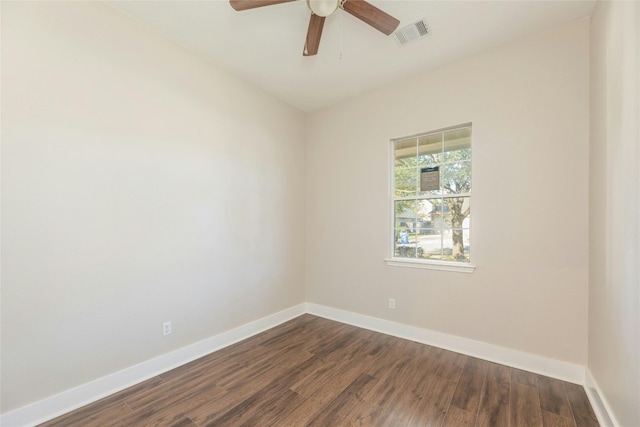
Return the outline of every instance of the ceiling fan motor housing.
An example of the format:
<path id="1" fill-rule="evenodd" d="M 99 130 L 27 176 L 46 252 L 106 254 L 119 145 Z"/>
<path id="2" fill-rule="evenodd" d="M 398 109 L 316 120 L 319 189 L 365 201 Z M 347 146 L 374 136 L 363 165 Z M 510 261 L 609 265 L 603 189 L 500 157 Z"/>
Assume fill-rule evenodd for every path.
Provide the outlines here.
<path id="1" fill-rule="evenodd" d="M 340 0 L 307 0 L 307 4 L 310 10 L 316 15 L 323 17 L 329 16 L 331 14 L 338 8 Z"/>

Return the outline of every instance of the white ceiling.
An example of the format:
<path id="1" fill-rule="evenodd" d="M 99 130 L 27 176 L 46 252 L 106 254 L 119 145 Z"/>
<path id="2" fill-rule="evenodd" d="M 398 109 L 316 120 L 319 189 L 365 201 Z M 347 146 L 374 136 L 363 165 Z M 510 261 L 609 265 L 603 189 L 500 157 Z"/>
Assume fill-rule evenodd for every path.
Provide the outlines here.
<path id="1" fill-rule="evenodd" d="M 370 0 L 371 3 L 400 20 L 400 28 L 425 17 L 432 34 L 400 48 L 391 36 L 386 36 L 342 10 L 338 10 L 326 19 L 318 55 L 304 58 L 302 54 L 310 13 L 304 0 L 238 12 L 232 9 L 227 0 L 164 1 L 107 1 L 111 5 L 156 28 L 169 37 L 193 49 L 286 102 L 307 112 L 331 105 L 395 81 L 441 66 L 447 62 L 587 17 L 594 7 L 595 0 L 551 1 L 492 1 Z"/>

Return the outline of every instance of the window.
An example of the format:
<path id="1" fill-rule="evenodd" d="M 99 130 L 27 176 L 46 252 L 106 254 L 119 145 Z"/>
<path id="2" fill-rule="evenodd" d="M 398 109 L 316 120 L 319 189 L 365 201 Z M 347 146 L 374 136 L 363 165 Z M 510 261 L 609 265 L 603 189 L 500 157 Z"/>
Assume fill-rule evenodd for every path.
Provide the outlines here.
<path id="1" fill-rule="evenodd" d="M 392 254 L 391 261 L 429 265 L 449 265 L 470 266 L 471 256 L 470 234 L 472 177 L 471 142 L 471 123 L 419 135 L 392 140 L 392 210 L 393 214 L 392 237 Z"/>

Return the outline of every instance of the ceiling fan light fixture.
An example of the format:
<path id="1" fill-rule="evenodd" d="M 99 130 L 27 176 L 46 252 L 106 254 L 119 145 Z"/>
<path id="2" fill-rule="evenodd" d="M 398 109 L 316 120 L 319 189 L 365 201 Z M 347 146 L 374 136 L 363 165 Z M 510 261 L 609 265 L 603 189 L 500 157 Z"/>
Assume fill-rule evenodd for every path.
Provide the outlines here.
<path id="1" fill-rule="evenodd" d="M 308 6 L 312 13 L 321 17 L 325 17 L 331 14 L 338 8 L 340 0 L 306 0 Z"/>

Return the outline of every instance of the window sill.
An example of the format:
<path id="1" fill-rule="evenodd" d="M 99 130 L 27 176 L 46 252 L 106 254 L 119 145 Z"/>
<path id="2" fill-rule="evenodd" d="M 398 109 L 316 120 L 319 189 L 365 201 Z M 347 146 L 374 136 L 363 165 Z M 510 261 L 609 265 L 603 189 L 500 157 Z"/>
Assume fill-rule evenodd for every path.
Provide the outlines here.
<path id="1" fill-rule="evenodd" d="M 403 258 L 392 258 L 390 259 L 385 259 L 386 264 L 391 266 L 404 267 L 429 269 L 436 270 L 469 273 L 473 273 L 476 267 L 475 265 L 469 263 L 455 262 L 429 261 L 430 260 L 415 260 Z"/>

